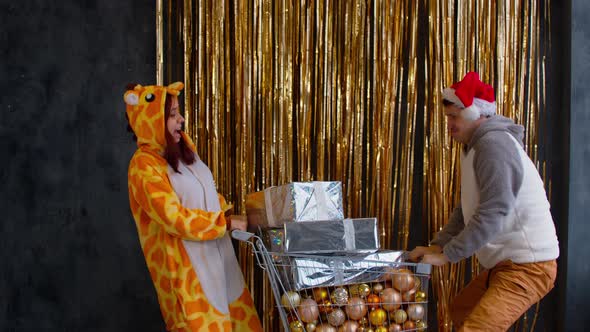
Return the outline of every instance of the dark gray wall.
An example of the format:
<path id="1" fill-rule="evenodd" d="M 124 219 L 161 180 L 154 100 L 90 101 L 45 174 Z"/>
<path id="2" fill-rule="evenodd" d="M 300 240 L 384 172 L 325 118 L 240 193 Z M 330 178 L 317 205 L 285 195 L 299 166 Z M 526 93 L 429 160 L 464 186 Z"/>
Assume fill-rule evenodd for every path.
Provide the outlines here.
<path id="1" fill-rule="evenodd" d="M 126 184 L 127 165 L 135 146 L 126 130 L 122 93 L 127 82 L 153 83 L 155 79 L 155 1 L 132 0 L 84 1 L 80 0 L 38 1 L 25 0 L 3 1 L 0 5 L 0 43 L 2 50 L 0 69 L 0 149 L 3 160 L 0 173 L 0 203 L 2 214 L 0 226 L 0 331 L 164 331 L 155 294 L 140 249 L 136 231 L 129 211 Z"/>
<path id="2" fill-rule="evenodd" d="M 587 311 L 590 303 L 590 261 L 587 257 L 590 253 L 590 110 L 590 19 L 590 3 L 586 0 L 573 0 L 571 15 L 571 114 L 570 136 L 569 197 L 569 215 L 567 253 L 567 282 L 565 320 L 568 331 L 587 331 L 590 324 L 590 316 Z"/>

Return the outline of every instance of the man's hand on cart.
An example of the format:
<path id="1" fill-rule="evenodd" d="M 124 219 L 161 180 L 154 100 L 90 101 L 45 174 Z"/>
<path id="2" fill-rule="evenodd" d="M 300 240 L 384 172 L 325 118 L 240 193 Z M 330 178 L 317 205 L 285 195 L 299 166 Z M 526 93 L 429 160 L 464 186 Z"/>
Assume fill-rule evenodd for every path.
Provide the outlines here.
<path id="1" fill-rule="evenodd" d="M 410 252 L 409 253 L 407 257 L 409 261 L 416 262 L 420 262 L 424 263 L 433 264 L 428 262 L 424 262 L 423 259 L 425 255 L 440 254 L 442 253 L 442 249 L 440 246 L 436 245 L 432 245 L 427 247 L 423 246 L 418 246 Z"/>

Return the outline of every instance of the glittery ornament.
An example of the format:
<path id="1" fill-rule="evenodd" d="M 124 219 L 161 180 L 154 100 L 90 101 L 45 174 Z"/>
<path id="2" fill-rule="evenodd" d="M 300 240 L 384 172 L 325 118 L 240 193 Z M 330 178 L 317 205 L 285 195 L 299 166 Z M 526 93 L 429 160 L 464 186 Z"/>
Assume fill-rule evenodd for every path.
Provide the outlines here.
<path id="1" fill-rule="evenodd" d="M 300 321 L 296 320 L 294 321 L 293 321 L 289 324 L 290 330 L 292 332 L 303 332 L 304 330 L 303 324 Z"/>
<path id="2" fill-rule="evenodd" d="M 339 326 L 343 324 L 346 319 L 346 315 L 342 309 L 337 308 L 330 313 L 329 313 L 327 317 L 328 319 L 328 323 L 333 326 Z"/>
<path id="3" fill-rule="evenodd" d="M 339 287 L 334 290 L 331 295 L 331 299 L 333 304 L 338 305 L 344 305 L 348 303 L 348 292 L 345 288 Z"/>
<path id="4" fill-rule="evenodd" d="M 372 325 L 378 326 L 382 325 L 385 321 L 387 317 L 387 315 L 386 311 L 380 308 L 377 308 L 369 313 L 369 321 L 370 321 Z"/>

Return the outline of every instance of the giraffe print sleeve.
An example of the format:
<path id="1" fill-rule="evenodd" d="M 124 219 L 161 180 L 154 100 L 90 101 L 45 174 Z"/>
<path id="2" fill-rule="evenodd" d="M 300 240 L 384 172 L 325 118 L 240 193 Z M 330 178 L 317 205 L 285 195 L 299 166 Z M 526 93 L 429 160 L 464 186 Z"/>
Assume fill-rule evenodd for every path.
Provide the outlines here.
<path id="1" fill-rule="evenodd" d="M 130 202 L 134 215 L 139 212 L 140 223 L 149 223 L 150 219 L 160 224 L 167 233 L 184 239 L 202 241 L 220 238 L 224 236 L 226 229 L 226 221 L 223 211 L 212 212 L 196 209 L 188 209 L 182 206 L 167 178 L 158 172 L 155 167 L 149 164 L 149 156 L 139 156 L 132 159 L 129 170 L 129 180 L 131 195 L 135 202 Z"/>

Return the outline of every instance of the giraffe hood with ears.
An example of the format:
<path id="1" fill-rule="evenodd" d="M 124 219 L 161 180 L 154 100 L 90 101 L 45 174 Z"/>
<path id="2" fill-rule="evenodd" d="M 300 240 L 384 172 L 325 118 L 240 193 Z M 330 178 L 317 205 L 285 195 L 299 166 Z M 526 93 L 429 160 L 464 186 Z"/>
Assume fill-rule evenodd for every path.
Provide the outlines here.
<path id="1" fill-rule="evenodd" d="M 131 90 L 125 91 L 124 98 L 126 105 L 126 111 L 129 121 L 131 127 L 138 139 L 137 142 L 139 147 L 146 147 L 159 153 L 163 151 L 166 145 L 165 133 L 166 127 L 165 110 L 165 106 L 167 94 L 178 96 L 185 85 L 179 81 L 166 86 L 155 86 L 157 85 L 145 86 L 137 85 Z M 192 142 L 184 135 L 184 139 L 192 148 Z"/>

